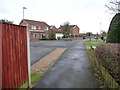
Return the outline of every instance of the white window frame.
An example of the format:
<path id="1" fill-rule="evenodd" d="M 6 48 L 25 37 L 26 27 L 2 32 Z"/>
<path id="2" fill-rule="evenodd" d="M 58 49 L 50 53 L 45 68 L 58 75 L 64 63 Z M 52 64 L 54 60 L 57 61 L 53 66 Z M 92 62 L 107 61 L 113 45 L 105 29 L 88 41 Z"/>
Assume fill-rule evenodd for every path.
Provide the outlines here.
<path id="1" fill-rule="evenodd" d="M 37 29 L 37 26 L 33 25 L 32 24 L 31 29 L 35 29 L 33 30 Z"/>
<path id="2" fill-rule="evenodd" d="M 42 35 L 45 36 L 45 33 L 41 33 L 41 38 L 42 40 Z"/>
<path id="3" fill-rule="evenodd" d="M 37 33 L 33 33 L 33 38 L 38 38 L 39 36 L 39 34 Z"/>
<path id="4" fill-rule="evenodd" d="M 44 30 L 48 30 L 48 29 L 47 25 L 45 28 L 44 26 Z"/>

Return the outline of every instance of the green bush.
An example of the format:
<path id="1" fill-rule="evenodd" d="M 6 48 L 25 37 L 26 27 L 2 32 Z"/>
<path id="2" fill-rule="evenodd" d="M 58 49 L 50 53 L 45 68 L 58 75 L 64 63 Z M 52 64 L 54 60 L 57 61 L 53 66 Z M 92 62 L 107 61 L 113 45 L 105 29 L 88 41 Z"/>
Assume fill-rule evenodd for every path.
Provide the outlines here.
<path id="1" fill-rule="evenodd" d="M 51 40 L 48 38 L 41 38 L 43 39 L 39 39 L 42 40 Z"/>
<path id="2" fill-rule="evenodd" d="M 112 20 L 110 24 L 108 33 L 107 38 L 107 42 L 112 43 L 120 43 L 120 13 L 119 13 L 115 15 Z"/>
<path id="3" fill-rule="evenodd" d="M 52 40 L 56 40 L 55 33 L 53 33 L 53 32 L 49 34 L 49 39 Z"/>

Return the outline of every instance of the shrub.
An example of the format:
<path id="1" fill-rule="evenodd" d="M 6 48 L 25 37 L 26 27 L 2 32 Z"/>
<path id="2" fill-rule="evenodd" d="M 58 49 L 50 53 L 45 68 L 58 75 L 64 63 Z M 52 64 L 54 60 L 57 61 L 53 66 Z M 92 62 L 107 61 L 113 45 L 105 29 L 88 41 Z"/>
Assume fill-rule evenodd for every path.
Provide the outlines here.
<path id="1" fill-rule="evenodd" d="M 53 33 L 53 32 L 49 34 L 49 39 L 52 40 L 56 40 L 55 33 Z"/>
<path id="2" fill-rule="evenodd" d="M 96 47 L 95 52 L 96 58 L 97 56 L 97 60 L 99 60 L 102 65 L 106 68 L 113 78 L 115 78 L 115 79 L 120 85 L 120 44 L 104 44 L 106 45 L 101 45 Z"/>
<path id="3" fill-rule="evenodd" d="M 108 33 L 107 38 L 107 42 L 114 43 L 120 43 L 120 13 L 119 13 L 115 15 L 112 20 L 110 24 Z"/>
<path id="4" fill-rule="evenodd" d="M 48 38 L 41 38 L 43 39 L 39 39 L 42 40 L 51 40 Z"/>

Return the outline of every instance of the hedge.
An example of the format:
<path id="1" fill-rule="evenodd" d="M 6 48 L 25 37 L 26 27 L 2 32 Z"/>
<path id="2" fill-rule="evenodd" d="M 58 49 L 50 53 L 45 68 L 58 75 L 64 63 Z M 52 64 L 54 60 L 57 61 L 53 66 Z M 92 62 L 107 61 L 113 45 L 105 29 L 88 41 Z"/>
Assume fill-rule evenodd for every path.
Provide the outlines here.
<path id="1" fill-rule="evenodd" d="M 107 70 L 110 74 L 115 80 L 115 81 L 119 83 L 117 84 L 120 84 L 120 44 L 104 44 L 106 45 L 101 45 L 96 47 L 95 51 L 95 55 L 97 59 Z"/>
<path id="2" fill-rule="evenodd" d="M 107 42 L 112 43 L 120 43 L 120 13 L 117 13 L 112 19 L 112 20 L 109 27 L 107 38 Z"/>

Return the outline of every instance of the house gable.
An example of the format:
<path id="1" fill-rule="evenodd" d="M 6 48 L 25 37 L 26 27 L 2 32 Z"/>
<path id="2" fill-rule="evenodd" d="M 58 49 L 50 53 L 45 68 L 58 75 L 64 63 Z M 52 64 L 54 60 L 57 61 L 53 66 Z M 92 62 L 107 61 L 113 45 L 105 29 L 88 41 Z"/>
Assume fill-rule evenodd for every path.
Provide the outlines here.
<path id="1" fill-rule="evenodd" d="M 54 26 L 50 26 L 50 29 L 55 33 L 61 33 L 63 32 Z"/>
<path id="2" fill-rule="evenodd" d="M 69 25 L 70 27 L 70 34 L 73 35 L 79 35 L 79 27 L 76 25 Z M 59 29 L 62 31 L 64 28 L 64 26 L 60 26 Z"/>
<path id="3" fill-rule="evenodd" d="M 29 24 L 23 20 L 22 19 L 19 25 L 26 26 L 28 26 L 25 24 Z"/>
<path id="4" fill-rule="evenodd" d="M 37 21 L 33 20 L 23 19 L 20 23 L 20 25 L 24 25 L 25 27 L 26 23 L 29 25 L 30 29 L 45 30 L 48 30 L 49 29 L 49 25 L 45 22 Z"/>
<path id="5" fill-rule="evenodd" d="M 45 22 L 32 20 L 25 19 L 21 20 L 20 25 L 25 26 L 27 26 L 28 23 L 28 28 L 30 32 L 30 39 L 31 41 L 35 40 L 39 40 L 42 39 L 42 34 L 43 34 L 47 37 L 48 37 L 49 25 Z"/>
<path id="6" fill-rule="evenodd" d="M 79 27 L 76 25 L 74 25 L 71 29 L 72 34 L 77 35 L 79 35 Z"/>

